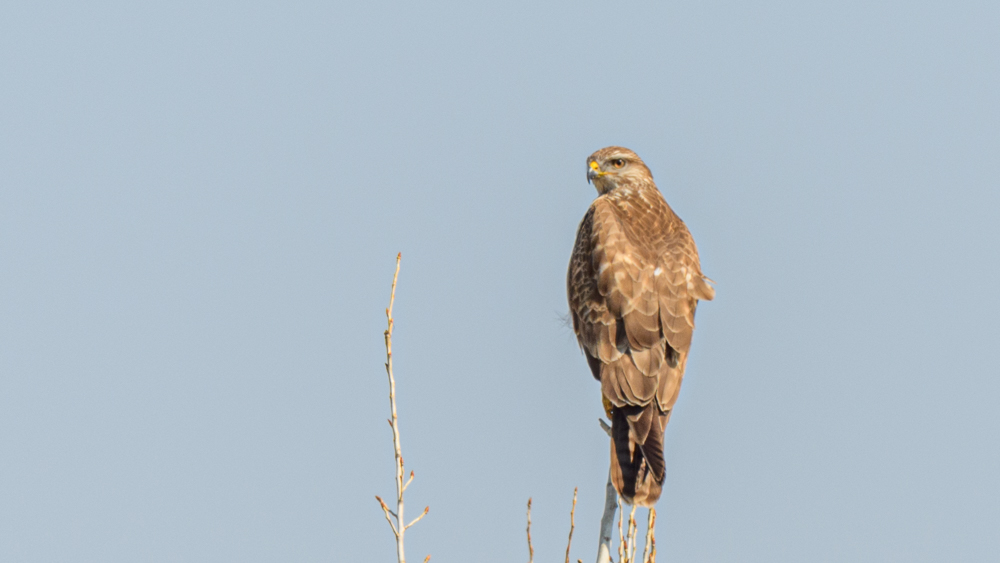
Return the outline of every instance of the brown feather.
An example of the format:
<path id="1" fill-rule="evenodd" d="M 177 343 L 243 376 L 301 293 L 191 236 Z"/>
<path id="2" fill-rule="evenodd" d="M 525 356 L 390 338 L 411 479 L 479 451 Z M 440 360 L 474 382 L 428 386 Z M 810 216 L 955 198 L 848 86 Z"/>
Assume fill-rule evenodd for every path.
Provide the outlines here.
<path id="1" fill-rule="evenodd" d="M 596 162 L 602 172 L 593 179 L 600 195 L 587 211 L 579 227 L 567 277 L 567 290 L 574 330 L 595 378 L 600 379 L 603 398 L 611 405 L 612 433 L 612 478 L 617 490 L 627 501 L 651 507 L 660 496 L 664 476 L 663 435 L 680 388 L 694 326 L 694 313 L 699 299 L 711 300 L 715 292 L 701 273 L 696 246 L 685 225 L 670 208 L 655 185 L 649 170 L 634 152 L 620 147 L 608 147 L 593 154 L 587 162 Z M 621 158 L 628 164 L 619 170 L 608 163 Z"/>

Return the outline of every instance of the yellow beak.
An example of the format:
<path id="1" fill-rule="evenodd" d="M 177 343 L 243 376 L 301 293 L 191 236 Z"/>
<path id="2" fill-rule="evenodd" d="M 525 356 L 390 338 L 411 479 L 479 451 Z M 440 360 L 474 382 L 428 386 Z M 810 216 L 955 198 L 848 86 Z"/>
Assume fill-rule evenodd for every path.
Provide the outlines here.
<path id="1" fill-rule="evenodd" d="M 597 178 L 603 177 L 606 173 L 601 171 L 596 161 L 591 161 L 589 164 L 590 169 L 588 170 L 587 175 L 588 183 Z"/>

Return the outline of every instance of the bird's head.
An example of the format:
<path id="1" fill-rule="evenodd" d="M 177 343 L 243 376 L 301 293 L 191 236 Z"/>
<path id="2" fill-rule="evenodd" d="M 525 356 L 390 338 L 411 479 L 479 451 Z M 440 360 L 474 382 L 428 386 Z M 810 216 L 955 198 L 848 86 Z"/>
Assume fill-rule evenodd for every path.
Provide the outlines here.
<path id="1" fill-rule="evenodd" d="M 623 185 L 632 185 L 647 182 L 652 183 L 652 175 L 648 168 L 635 152 L 623 147 L 612 146 L 598 150 L 587 159 L 587 181 L 593 183 L 599 194 L 603 194 Z"/>

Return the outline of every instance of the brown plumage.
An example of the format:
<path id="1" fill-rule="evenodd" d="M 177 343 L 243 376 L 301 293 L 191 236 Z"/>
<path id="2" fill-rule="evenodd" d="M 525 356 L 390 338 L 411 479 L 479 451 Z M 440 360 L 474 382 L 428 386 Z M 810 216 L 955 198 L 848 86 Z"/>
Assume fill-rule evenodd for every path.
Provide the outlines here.
<path id="1" fill-rule="evenodd" d="M 613 484 L 626 502 L 651 507 L 660 496 L 664 478 L 663 435 L 681 384 L 694 326 L 695 310 L 699 299 L 712 300 L 715 292 L 701 272 L 695 243 L 682 220 L 672 211 L 655 184 L 648 168 L 633 151 L 620 147 L 605 147 L 588 158 L 588 180 L 593 182 L 599 194 L 581 221 L 569 266 L 567 285 L 570 310 L 574 329 L 594 377 L 600 381 L 604 405 L 612 424 L 611 469 Z"/>

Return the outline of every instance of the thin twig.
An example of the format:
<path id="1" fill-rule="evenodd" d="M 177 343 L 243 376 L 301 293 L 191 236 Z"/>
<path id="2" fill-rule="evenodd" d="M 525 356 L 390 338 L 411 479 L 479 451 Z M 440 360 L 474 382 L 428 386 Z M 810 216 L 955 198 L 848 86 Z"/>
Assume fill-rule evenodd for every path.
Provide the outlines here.
<path id="1" fill-rule="evenodd" d="M 397 502 L 396 519 L 397 524 L 396 528 L 397 552 L 398 563 L 405 563 L 405 555 L 403 538 L 405 529 L 404 524 L 403 479 L 403 463 L 401 451 L 399 428 L 395 396 L 395 382 L 392 367 L 392 353 L 391 340 L 394 324 L 392 312 L 402 253 L 398 253 L 392 285 L 389 305 L 386 310 L 387 322 L 387 328 L 384 334 L 387 358 L 385 364 L 390 387 L 391 418 L 390 423 L 393 433 L 393 437 L 396 471 Z"/>
<path id="2" fill-rule="evenodd" d="M 570 551 L 573 533 L 575 526 L 575 509 L 577 501 L 577 494 L 578 488 L 574 487 L 574 492 L 571 511 L 571 527 L 569 533 L 565 559 L 565 563 L 569 563 L 570 559 Z"/>
<path id="3" fill-rule="evenodd" d="M 401 452 L 400 437 L 395 394 L 395 382 L 392 364 L 392 349 L 391 340 L 394 324 L 392 312 L 401 259 L 401 253 L 397 254 L 396 266 L 393 278 L 389 305 L 386 310 L 387 328 L 384 333 L 386 352 L 386 361 L 385 366 L 389 382 L 389 395 L 391 410 L 391 417 L 388 421 L 393 433 L 393 440 L 395 459 L 395 476 L 397 496 L 395 512 L 390 509 L 380 497 L 376 497 L 382 508 L 396 538 L 397 555 L 398 563 L 405 563 L 404 542 L 404 532 L 425 516 L 429 510 L 428 506 L 416 519 L 405 525 L 403 493 L 413 480 L 414 474 L 412 470 L 408 480 L 404 484 L 404 461 Z M 428 554 L 425 563 L 431 558 Z"/>
<path id="4" fill-rule="evenodd" d="M 378 501 L 385 514 L 385 516 L 391 527 L 393 531 L 394 535 L 398 535 L 395 525 L 390 517 L 390 513 L 394 517 L 396 516 L 387 506 L 381 498 L 377 494 L 375 497 Z"/>
<path id="5" fill-rule="evenodd" d="M 531 537 L 531 508 L 532 500 L 533 499 L 529 498 L 527 504 L 527 539 L 529 551 L 529 563 L 533 563 L 533 549 Z"/>
<path id="6" fill-rule="evenodd" d="M 375 497 L 380 504 L 384 511 L 391 515 L 395 518 L 398 518 L 396 514 L 390 509 L 387 506 L 381 498 L 377 495 L 375 495 Z"/>
<path id="7" fill-rule="evenodd" d="M 656 514 L 655 508 L 649 508 L 646 539 L 642 559 L 644 563 L 650 563 L 655 560 L 654 534 Z"/>
<path id="8" fill-rule="evenodd" d="M 619 559 L 619 563 L 628 563 L 627 556 L 627 551 L 626 547 L 627 543 L 627 536 L 623 533 L 622 524 L 623 515 L 624 513 L 622 507 L 621 498 L 618 499 L 619 516 L 618 523 L 619 543 L 618 547 Z"/>
<path id="9" fill-rule="evenodd" d="M 426 516 L 429 511 L 429 506 L 427 506 L 423 512 L 416 518 L 404 527 L 404 530 L 409 528 L 411 527 L 425 516 Z"/>
<path id="10" fill-rule="evenodd" d="M 628 524 L 628 545 L 627 549 L 628 555 L 628 562 L 633 563 L 636 548 L 636 544 L 635 540 L 637 524 L 634 517 L 637 505 L 633 504 L 630 513 Z"/>

